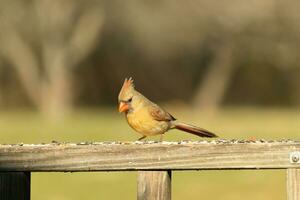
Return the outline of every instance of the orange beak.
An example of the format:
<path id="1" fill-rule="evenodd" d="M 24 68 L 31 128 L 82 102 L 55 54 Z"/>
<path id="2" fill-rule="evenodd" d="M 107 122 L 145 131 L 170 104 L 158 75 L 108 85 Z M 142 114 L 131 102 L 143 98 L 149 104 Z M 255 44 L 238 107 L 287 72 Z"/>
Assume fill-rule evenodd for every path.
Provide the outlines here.
<path id="1" fill-rule="evenodd" d="M 120 113 L 125 112 L 129 110 L 129 105 L 123 102 L 120 102 L 119 105 L 119 111 Z"/>

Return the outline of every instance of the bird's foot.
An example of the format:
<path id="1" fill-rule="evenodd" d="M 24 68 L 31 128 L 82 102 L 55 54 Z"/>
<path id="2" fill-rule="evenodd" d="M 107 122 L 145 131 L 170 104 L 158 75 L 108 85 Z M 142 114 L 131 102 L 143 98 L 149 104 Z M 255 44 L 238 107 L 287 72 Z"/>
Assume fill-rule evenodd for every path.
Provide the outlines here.
<path id="1" fill-rule="evenodd" d="M 140 141 L 147 137 L 148 136 L 143 136 L 139 138 L 138 141 Z"/>
<path id="2" fill-rule="evenodd" d="M 161 134 L 159 142 L 163 142 L 163 138 L 164 134 Z"/>

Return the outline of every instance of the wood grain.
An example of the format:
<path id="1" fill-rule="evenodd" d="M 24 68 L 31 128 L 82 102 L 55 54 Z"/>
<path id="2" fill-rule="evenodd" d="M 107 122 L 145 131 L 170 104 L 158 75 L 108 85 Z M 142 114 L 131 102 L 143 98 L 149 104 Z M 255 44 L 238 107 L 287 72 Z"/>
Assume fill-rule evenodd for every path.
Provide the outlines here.
<path id="1" fill-rule="evenodd" d="M 28 172 L 7 172 L 3 173 L 4 172 L 0 173 L 0 199 L 3 200 L 30 200 L 30 173 Z"/>
<path id="2" fill-rule="evenodd" d="M 171 171 L 139 171 L 138 173 L 137 190 L 137 194 L 138 200 L 171 200 Z"/>
<path id="3" fill-rule="evenodd" d="M 287 172 L 287 192 L 288 200 L 299 200 L 300 198 L 300 169 L 288 169 Z"/>
<path id="4" fill-rule="evenodd" d="M 300 151 L 300 142 L 289 141 L 273 142 L 257 141 L 259 142 L 231 141 L 226 141 L 222 140 L 209 142 L 205 141 L 193 142 L 127 142 L 99 143 L 61 144 L 57 143 L 34 145 L 0 145 L 0 171 L 30 171 L 34 172 L 39 171 L 103 171 L 142 170 L 186 170 L 209 169 L 275 169 L 300 168 L 300 163 L 290 163 L 289 155 L 293 151 Z"/>

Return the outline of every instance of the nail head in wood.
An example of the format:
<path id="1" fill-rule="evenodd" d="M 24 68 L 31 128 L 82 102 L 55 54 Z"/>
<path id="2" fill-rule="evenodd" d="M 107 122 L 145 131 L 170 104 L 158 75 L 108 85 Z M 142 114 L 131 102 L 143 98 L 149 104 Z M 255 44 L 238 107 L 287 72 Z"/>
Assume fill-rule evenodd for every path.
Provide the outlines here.
<path id="1" fill-rule="evenodd" d="M 290 155 L 290 162 L 293 163 L 300 163 L 300 152 L 298 151 L 294 152 L 293 151 Z"/>

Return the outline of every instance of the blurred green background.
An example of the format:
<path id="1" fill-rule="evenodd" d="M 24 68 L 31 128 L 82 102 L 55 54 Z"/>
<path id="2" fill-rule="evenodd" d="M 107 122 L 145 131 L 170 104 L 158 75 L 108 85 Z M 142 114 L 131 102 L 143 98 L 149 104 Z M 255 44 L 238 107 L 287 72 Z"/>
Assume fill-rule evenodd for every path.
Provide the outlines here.
<path id="1" fill-rule="evenodd" d="M 117 95 L 125 77 L 132 76 L 135 80 L 136 88 L 152 100 L 160 104 L 177 118 L 187 122 L 193 123 L 217 133 L 223 139 L 278 139 L 282 138 L 299 139 L 300 127 L 300 66 L 300 29 L 299 16 L 300 2 L 289 0 L 216 1 L 200 0 L 173 1 L 165 0 L 146 1 L 130 0 L 125 1 L 117 0 L 29 0 L 0 0 L 0 143 L 38 143 L 55 141 L 68 142 L 91 141 L 133 141 L 139 137 L 127 124 L 123 116 L 117 112 Z M 212 171 L 182 171 L 173 173 L 173 199 L 199 199 L 234 200 L 243 199 L 274 200 L 285 199 L 285 170 L 253 171 Z M 32 178 L 32 200 L 129 199 L 136 199 L 136 172 L 118 172 L 108 173 L 33 173 Z M 165 140 L 197 140 L 200 138 L 177 131 L 173 131 L 165 135 Z M 155 136 L 150 140 L 158 140 Z"/>

